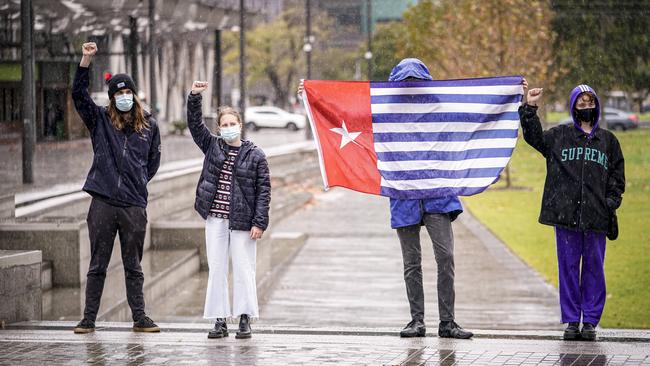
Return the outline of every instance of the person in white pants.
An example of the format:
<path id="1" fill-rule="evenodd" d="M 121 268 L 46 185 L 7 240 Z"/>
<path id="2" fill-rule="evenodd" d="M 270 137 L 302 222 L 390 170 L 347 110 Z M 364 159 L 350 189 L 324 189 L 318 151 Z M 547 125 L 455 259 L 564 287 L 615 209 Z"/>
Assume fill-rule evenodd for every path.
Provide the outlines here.
<path id="1" fill-rule="evenodd" d="M 267 160 L 262 150 L 249 141 L 241 139 L 242 119 L 237 111 L 229 107 L 220 107 L 218 114 L 219 136 L 212 135 L 202 119 L 201 92 L 207 88 L 207 82 L 194 81 L 187 103 L 188 126 L 195 142 L 205 155 L 202 173 L 198 182 L 195 209 L 206 221 L 206 249 L 209 268 L 209 276 L 203 318 L 215 320 L 214 328 L 208 333 L 208 338 L 220 338 L 228 336 L 226 319 L 239 315 L 239 328 L 235 338 L 251 338 L 250 319 L 259 317 L 256 287 L 256 241 L 261 238 L 268 225 L 271 193 L 270 178 Z M 231 312 L 228 287 L 228 257 L 232 256 L 233 282 L 233 306 Z"/>
<path id="2" fill-rule="evenodd" d="M 209 216 L 206 221 L 205 233 L 206 237 L 206 249 L 209 268 L 209 275 L 205 302 L 204 319 L 230 318 L 233 314 L 247 314 L 252 318 L 258 318 L 258 306 L 256 288 L 255 270 L 256 266 L 256 240 L 251 239 L 249 233 L 245 231 L 235 230 L 230 231 L 228 227 L 229 221 L 225 219 Z M 228 284 L 228 266 L 229 252 L 232 257 L 233 283 L 233 301 L 232 314 L 230 310 Z"/>

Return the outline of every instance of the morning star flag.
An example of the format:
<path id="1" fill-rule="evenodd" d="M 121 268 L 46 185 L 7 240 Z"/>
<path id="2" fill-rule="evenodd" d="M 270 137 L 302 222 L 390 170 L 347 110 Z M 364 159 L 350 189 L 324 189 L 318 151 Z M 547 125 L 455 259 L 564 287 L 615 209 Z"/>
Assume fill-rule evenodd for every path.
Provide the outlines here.
<path id="1" fill-rule="evenodd" d="M 325 188 L 340 186 L 361 192 L 403 199 L 417 199 L 461 195 L 473 195 L 481 192 L 496 181 L 510 159 L 516 143 L 519 125 L 518 108 L 523 97 L 522 76 L 430 81 L 385 82 L 324 81 L 304 80 L 303 100 L 316 141 Z"/>

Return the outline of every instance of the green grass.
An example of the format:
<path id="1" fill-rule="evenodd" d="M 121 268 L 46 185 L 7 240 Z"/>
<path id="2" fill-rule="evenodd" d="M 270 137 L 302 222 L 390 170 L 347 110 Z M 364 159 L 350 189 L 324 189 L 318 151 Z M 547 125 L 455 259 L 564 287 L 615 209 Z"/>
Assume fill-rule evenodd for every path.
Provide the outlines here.
<path id="1" fill-rule="evenodd" d="M 566 112 L 547 112 L 546 121 L 551 124 L 553 124 L 557 123 L 561 120 L 568 117 L 570 115 Z M 650 121 L 650 113 L 641 113 L 643 114 L 639 114 L 639 121 Z"/>
<path id="2" fill-rule="evenodd" d="M 553 124 L 557 123 L 563 119 L 569 117 L 569 116 L 568 112 L 557 112 L 549 111 L 551 112 L 547 112 L 546 119 L 547 122 Z"/>
<path id="3" fill-rule="evenodd" d="M 616 241 L 607 241 L 605 268 L 607 284 L 607 300 L 601 326 L 611 328 L 650 328 L 650 232 L 650 155 L 646 147 L 650 141 L 650 129 L 617 133 L 625 156 L 627 184 L 622 206 L 618 211 L 620 235 Z M 464 198 L 465 206 L 527 263 L 543 275 L 546 280 L 557 287 L 557 263 L 553 228 L 537 222 L 546 171 L 543 157 L 520 139 L 515 150 L 510 167 L 513 185 L 526 189 L 502 189 L 504 184 L 500 182 L 482 194 Z"/>
<path id="4" fill-rule="evenodd" d="M 641 113 L 639 116 L 639 121 L 650 121 L 650 113 Z"/>

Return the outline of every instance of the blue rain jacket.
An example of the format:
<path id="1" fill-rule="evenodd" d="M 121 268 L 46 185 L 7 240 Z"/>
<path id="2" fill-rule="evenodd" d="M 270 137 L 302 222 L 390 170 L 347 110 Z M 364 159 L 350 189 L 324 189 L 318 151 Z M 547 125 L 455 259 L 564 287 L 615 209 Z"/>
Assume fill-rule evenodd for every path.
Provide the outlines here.
<path id="1" fill-rule="evenodd" d="M 425 213 L 448 213 L 453 221 L 463 211 L 461 203 L 457 196 L 436 198 L 407 200 L 390 198 L 391 225 L 392 229 L 419 224 L 423 224 L 423 217 Z M 408 78 L 414 78 L 422 80 L 434 80 L 425 64 L 417 58 L 405 58 L 393 68 L 389 77 L 389 81 L 402 81 Z"/>

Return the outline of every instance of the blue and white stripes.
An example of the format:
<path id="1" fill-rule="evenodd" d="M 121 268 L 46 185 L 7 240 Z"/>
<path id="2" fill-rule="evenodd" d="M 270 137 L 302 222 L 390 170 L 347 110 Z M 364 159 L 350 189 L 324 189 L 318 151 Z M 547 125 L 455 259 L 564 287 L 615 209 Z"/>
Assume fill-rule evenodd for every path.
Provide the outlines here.
<path id="1" fill-rule="evenodd" d="M 475 194 L 484 190 L 495 181 L 508 162 L 516 143 L 519 124 L 517 111 L 523 96 L 522 78 L 518 76 L 457 80 L 398 82 L 371 82 L 370 87 L 374 145 L 378 160 L 377 164 L 381 177 L 381 194 L 395 198 L 412 199 Z"/>

